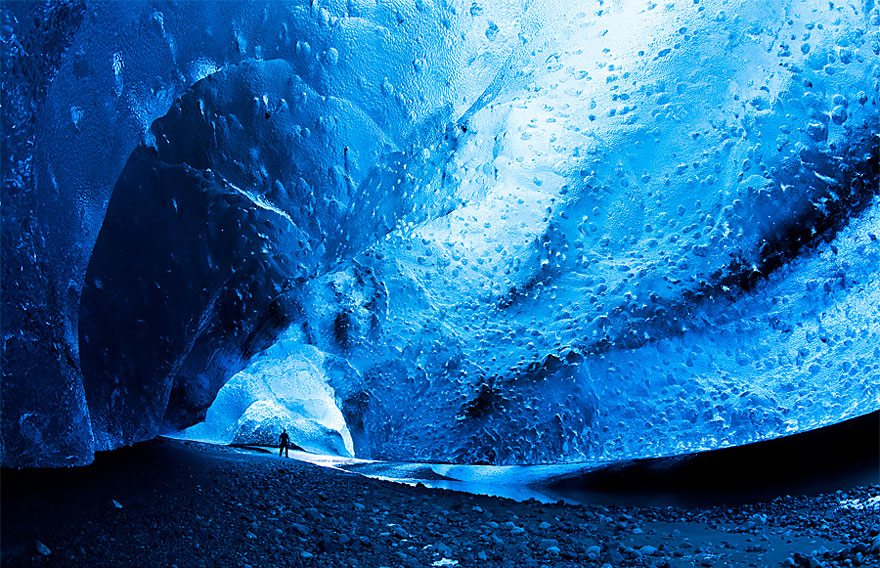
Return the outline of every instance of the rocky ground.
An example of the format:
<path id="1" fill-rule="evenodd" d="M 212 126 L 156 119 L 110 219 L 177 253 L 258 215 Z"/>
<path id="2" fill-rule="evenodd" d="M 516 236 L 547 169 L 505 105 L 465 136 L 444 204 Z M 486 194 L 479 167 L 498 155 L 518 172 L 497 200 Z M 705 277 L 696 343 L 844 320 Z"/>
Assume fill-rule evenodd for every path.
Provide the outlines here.
<path id="1" fill-rule="evenodd" d="M 654 567 L 877 566 L 880 543 L 880 484 L 815 496 L 781 496 L 771 501 L 733 507 L 653 507 L 539 504 L 389 483 L 273 456 L 195 443 L 160 439 L 100 457 L 92 467 L 68 470 L 2 471 L 2 510 L 0 514 L 0 552 L 3 566 L 265 567 L 280 566 L 389 568 L 402 567 Z"/>

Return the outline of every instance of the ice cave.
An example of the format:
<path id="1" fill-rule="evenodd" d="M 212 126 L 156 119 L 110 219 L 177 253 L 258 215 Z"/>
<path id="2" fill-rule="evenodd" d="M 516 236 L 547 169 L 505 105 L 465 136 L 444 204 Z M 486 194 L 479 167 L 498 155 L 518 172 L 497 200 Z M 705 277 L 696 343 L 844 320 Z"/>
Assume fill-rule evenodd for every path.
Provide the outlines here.
<path id="1" fill-rule="evenodd" d="M 285 427 L 299 446 L 312 451 L 381 459 L 468 464 L 600 463 L 742 445 L 833 424 L 880 410 L 880 111 L 880 10 L 873 0 L 395 0 L 309 0 L 196 3 L 68 1 L 2 4 L 2 465 L 21 468 L 87 465 L 96 454 L 166 434 L 221 443 L 269 443 Z"/>

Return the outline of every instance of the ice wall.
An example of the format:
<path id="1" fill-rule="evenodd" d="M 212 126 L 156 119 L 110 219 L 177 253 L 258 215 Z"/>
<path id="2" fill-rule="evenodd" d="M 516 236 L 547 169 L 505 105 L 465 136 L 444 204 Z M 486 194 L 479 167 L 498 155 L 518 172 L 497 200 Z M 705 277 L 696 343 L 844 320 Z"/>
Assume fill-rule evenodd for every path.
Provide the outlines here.
<path id="1" fill-rule="evenodd" d="M 503 1 L 493 8 L 499 20 L 487 37 L 487 21 L 451 5 L 293 2 L 203 3 L 147 2 L 111 3 L 59 2 L 44 4 L 17 2 L 3 5 L 4 106 L 3 307 L 3 463 L 21 465 L 88 463 L 94 450 L 153 437 L 160 427 L 175 372 L 200 334 L 198 322 L 169 323 L 170 345 L 145 344 L 127 365 L 146 363 L 148 369 L 96 378 L 84 378 L 80 366 L 80 303 L 87 270 L 115 186 L 127 183 L 122 170 L 156 145 L 149 127 L 198 81 L 242 62 L 258 68 L 271 59 L 288 66 L 309 89 L 286 93 L 292 106 L 307 93 L 340 100 L 377 125 L 400 152 L 408 150 L 411 134 L 433 123 L 436 140 L 444 139 L 447 127 L 486 88 L 518 39 L 524 4 Z M 199 370 L 198 384 L 180 386 L 181 398 L 196 398 L 194 413 L 201 414 L 231 370 L 243 364 L 239 355 L 218 372 Z M 345 184 L 345 146 L 319 157 L 322 166 L 336 166 Z M 405 167 L 406 161 L 392 152 L 385 156 L 388 167 Z M 325 116 L 326 126 L 331 130 L 339 117 Z M 200 309 L 195 299 L 185 317 Z M 316 124 L 299 127 L 308 136 Z M 97 347 L 107 353 L 119 346 Z M 371 159 L 352 155 L 350 161 Z M 250 93 L 257 100 L 266 93 Z"/>
<path id="2" fill-rule="evenodd" d="M 282 332 L 333 363 L 322 370 L 346 421 L 357 453 L 364 456 L 502 463 L 617 459 L 744 443 L 837 421 L 880 408 L 878 253 L 878 12 L 873 3 L 771 2 L 428 2 L 409 3 L 25 4 L 4 4 L 3 319 L 3 463 L 17 465 L 85 463 L 95 449 L 113 448 L 200 421 L 221 386 L 262 352 L 260 369 L 285 368 L 300 350 L 269 348 Z"/>
<path id="3" fill-rule="evenodd" d="M 520 52 L 491 100 L 468 118 L 473 137 L 456 152 L 463 172 L 486 181 L 487 193 L 449 215 L 394 237 L 362 262 L 387 289 L 389 347 L 363 339 L 363 355 L 350 355 L 365 377 L 357 397 L 369 397 L 366 449 L 376 455 L 500 463 L 619 459 L 738 444 L 807 429 L 873 410 L 880 403 L 878 357 L 877 130 L 877 52 L 872 24 L 848 20 L 854 8 L 777 3 L 734 6 L 704 3 L 674 8 L 627 3 L 589 13 L 577 6 L 550 15 L 541 32 Z M 320 324 L 327 298 L 313 304 Z M 415 409 L 403 403 L 412 397 L 427 402 Z M 371 361 L 394 360 L 395 370 Z"/>

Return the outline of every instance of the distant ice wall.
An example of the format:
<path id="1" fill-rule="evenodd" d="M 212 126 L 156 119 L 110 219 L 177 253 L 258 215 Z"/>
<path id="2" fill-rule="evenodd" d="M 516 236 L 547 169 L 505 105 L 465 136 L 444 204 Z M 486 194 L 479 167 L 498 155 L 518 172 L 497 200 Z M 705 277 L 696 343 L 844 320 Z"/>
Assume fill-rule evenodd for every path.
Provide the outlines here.
<path id="1" fill-rule="evenodd" d="M 287 430 L 292 443 L 310 452 L 352 457 L 354 450 L 351 437 L 342 414 L 338 407 L 333 389 L 328 386 L 325 370 L 326 355 L 311 346 L 304 345 L 296 335 L 288 333 L 271 347 L 251 360 L 246 368 L 235 375 L 221 388 L 204 421 L 185 430 L 180 435 L 186 438 L 224 444 L 236 443 L 240 444 L 277 445 L 282 431 Z"/>

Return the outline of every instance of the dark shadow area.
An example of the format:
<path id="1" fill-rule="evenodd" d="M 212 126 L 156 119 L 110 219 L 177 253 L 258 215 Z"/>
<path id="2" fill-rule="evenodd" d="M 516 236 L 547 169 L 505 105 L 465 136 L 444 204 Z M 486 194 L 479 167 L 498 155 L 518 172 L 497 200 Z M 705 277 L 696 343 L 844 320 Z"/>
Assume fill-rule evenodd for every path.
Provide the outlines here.
<path id="1" fill-rule="evenodd" d="M 646 505 L 691 505 L 738 504 L 768 500 L 784 495 L 815 494 L 880 483 L 880 411 L 841 423 L 794 435 L 746 445 L 692 454 L 611 464 L 591 471 L 560 479 L 549 486 L 550 491 L 562 498 L 576 502 L 627 503 Z"/>
<path id="2" fill-rule="evenodd" d="M 865 504 L 877 500 L 879 485 L 810 497 L 778 495 L 773 501 L 740 507 L 641 508 L 520 501 L 382 481 L 249 450 L 162 438 L 100 455 L 93 465 L 76 469 L 2 470 L 0 561 L 3 567 L 138 567 L 167 566 L 217 568 L 229 566 L 366 567 L 387 565 L 407 543 L 407 559 L 394 566 L 430 566 L 453 555 L 464 566 L 515 567 L 545 565 L 560 568 L 598 566 L 600 561 L 620 568 L 718 566 L 779 566 L 787 556 L 805 561 L 809 552 L 824 545 L 836 560 L 872 552 L 879 529 L 874 508 L 840 506 L 843 499 Z M 485 539 L 488 519 L 514 519 L 517 534 L 498 528 L 498 542 Z M 446 523 L 448 550 L 435 550 L 440 522 Z M 422 464 L 411 464 L 416 475 L 431 475 Z M 547 542 L 559 542 L 561 553 L 550 552 Z M 656 551 L 647 563 L 643 550 L 647 545 Z M 629 479 L 626 465 L 619 479 Z M 877 416 L 865 424 L 875 428 Z"/>
<path id="3" fill-rule="evenodd" d="M 186 485 L 192 473 L 201 467 L 198 459 L 199 446 L 195 444 L 175 443 L 160 438 L 109 452 L 97 452 L 94 462 L 88 466 L 68 468 L 0 469 L 0 513 L 4 519 L 29 515 L 36 510 L 28 506 L 28 502 L 52 502 L 60 509 L 77 506 L 106 508 L 112 498 L 122 502 L 149 499 L 152 492 L 158 494 L 172 488 Z M 9 526 L 4 522 L 2 528 L 4 534 Z"/>

